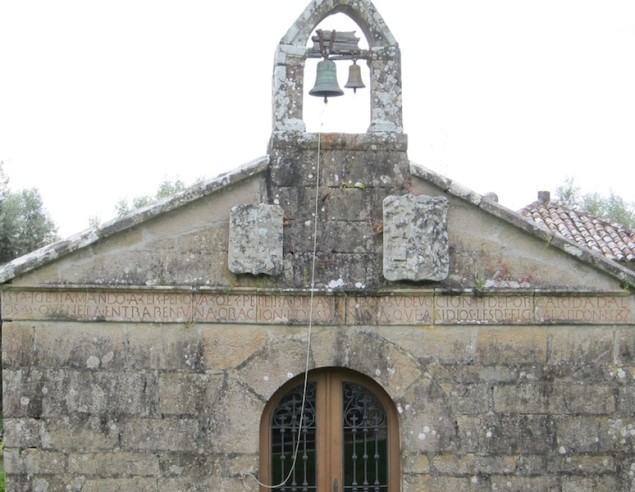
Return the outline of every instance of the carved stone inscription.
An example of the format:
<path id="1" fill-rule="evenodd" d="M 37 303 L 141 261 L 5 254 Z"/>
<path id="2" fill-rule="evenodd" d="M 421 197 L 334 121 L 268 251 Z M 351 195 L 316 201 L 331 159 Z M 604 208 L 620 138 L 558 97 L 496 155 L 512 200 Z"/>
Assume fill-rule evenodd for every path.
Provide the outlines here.
<path id="1" fill-rule="evenodd" d="M 371 324 L 450 324 L 475 323 L 479 324 L 498 323 L 512 324 L 517 323 L 532 323 L 534 319 L 533 300 L 532 296 L 506 296 L 488 297 L 458 296 L 400 296 L 377 298 L 363 298 L 351 299 L 348 306 L 347 320 L 354 319 L 356 323 Z"/>
<path id="2" fill-rule="evenodd" d="M 182 322 L 191 320 L 191 293 L 134 293 L 58 291 L 54 292 L 25 291 L 20 292 L 3 292 L 3 319 L 92 319 L 114 321 L 128 321 L 133 320 L 163 322 Z"/>
<path id="3" fill-rule="evenodd" d="M 302 296 L 232 295 L 201 294 L 194 297 L 193 314 L 194 320 L 200 322 L 255 323 L 286 323 L 297 324 L 308 323 L 310 316 L 315 324 L 339 324 L 343 323 L 343 317 L 337 308 L 337 299 L 333 297 L 314 297 L 312 312 L 310 297 Z"/>
<path id="4" fill-rule="evenodd" d="M 631 323 L 633 310 L 633 302 L 631 297 L 621 296 L 559 296 L 545 297 L 536 297 L 536 320 L 542 322 L 560 322 L 565 321 L 577 323 Z"/>
<path id="5" fill-rule="evenodd" d="M 624 296 L 542 296 L 520 295 L 516 296 L 502 295 L 498 296 L 446 295 L 424 296 L 365 297 L 349 300 L 347 311 L 347 323 L 352 324 L 514 324 L 555 323 L 596 324 L 611 323 L 631 323 L 633 319 L 633 298 Z"/>
<path id="6" fill-rule="evenodd" d="M 624 324 L 633 322 L 633 297 L 617 295 L 491 295 L 485 296 L 436 294 L 432 292 L 421 295 L 367 296 L 314 296 L 312 303 L 308 295 L 231 294 L 196 292 L 92 292 L 70 291 L 3 291 L 2 296 L 2 317 L 6 320 L 92 320 L 140 322 L 182 322 L 264 324 L 307 324 L 312 317 L 313 323 L 324 325 L 360 324 L 407 325 L 496 324 L 533 324 L 556 323 L 591 324 Z"/>
<path id="7" fill-rule="evenodd" d="M 292 296 L 242 295 L 195 293 L 126 293 L 44 292 L 29 291 L 19 292 L 3 292 L 2 313 L 4 319 L 44 320 L 55 319 L 122 321 L 143 322 L 205 322 L 228 323 L 285 323 L 298 324 L 307 323 L 311 315 L 315 324 L 343 324 L 343 309 L 338 309 L 339 303 L 335 297 L 314 297 L 312 311 L 310 296 Z"/>

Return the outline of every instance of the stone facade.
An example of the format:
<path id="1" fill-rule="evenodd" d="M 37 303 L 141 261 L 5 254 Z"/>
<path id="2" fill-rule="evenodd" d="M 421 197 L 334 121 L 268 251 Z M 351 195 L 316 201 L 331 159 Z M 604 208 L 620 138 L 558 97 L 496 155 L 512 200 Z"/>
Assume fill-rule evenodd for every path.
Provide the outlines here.
<path id="1" fill-rule="evenodd" d="M 198 185 L 156 205 L 23 257 L 0 268 L 6 490 L 139 491 L 219 491 L 258 490 L 261 415 L 280 386 L 309 368 L 349 368 L 384 388 L 397 413 L 399 489 L 405 492 L 529 490 L 542 491 L 635 490 L 635 321 L 634 272 L 567 241 L 459 184 L 407 161 L 407 138 L 400 130 L 400 117 L 389 119 L 391 131 L 371 131 L 362 135 L 316 135 L 286 128 L 289 117 L 274 95 L 274 115 L 282 115 L 272 135 L 269 155 L 229 174 Z M 313 2 L 290 32 L 305 38 L 323 17 L 335 11 L 350 12 L 366 34 L 379 32 L 398 55 L 395 41 L 369 2 L 358 0 Z M 427 255 L 413 265 L 427 272 L 424 278 L 385 275 L 385 261 L 411 260 L 412 242 L 399 246 L 398 234 L 390 231 L 397 255 L 383 243 L 392 217 L 412 216 L 417 246 L 422 242 L 440 259 L 430 270 Z M 291 70 L 278 55 L 274 71 Z M 290 78 L 285 86 L 301 85 L 301 80 Z"/>

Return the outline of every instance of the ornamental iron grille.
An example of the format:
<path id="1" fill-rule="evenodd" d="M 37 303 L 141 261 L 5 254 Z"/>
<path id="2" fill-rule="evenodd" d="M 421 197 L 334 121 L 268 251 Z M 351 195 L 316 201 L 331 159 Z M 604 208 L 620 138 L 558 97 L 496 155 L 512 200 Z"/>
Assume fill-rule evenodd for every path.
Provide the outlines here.
<path id="1" fill-rule="evenodd" d="M 343 455 L 343 491 L 358 492 L 379 492 L 388 490 L 387 471 L 388 466 L 387 445 L 388 421 L 383 407 L 373 393 L 359 384 L 344 382 L 342 387 L 343 403 L 343 440 L 344 444 Z"/>
<path id="2" fill-rule="evenodd" d="M 273 484 L 284 484 L 275 489 L 285 492 L 308 492 L 317 490 L 316 477 L 316 383 L 311 382 L 307 384 L 307 389 L 302 420 L 303 385 L 298 386 L 289 391 L 280 402 L 272 415 L 271 436 L 271 475 Z"/>
<path id="3" fill-rule="evenodd" d="M 389 420 L 385 409 L 377 395 L 363 385 L 337 377 L 321 378 L 308 383 L 303 411 L 302 406 L 304 385 L 300 384 L 287 391 L 272 411 L 270 423 L 270 483 L 278 490 L 285 492 L 315 492 L 326 484 L 339 492 L 387 492 L 389 488 L 389 444 Z M 320 477 L 318 471 L 331 462 L 330 478 Z M 329 398 L 333 404 L 326 404 L 327 394 L 333 395 Z"/>

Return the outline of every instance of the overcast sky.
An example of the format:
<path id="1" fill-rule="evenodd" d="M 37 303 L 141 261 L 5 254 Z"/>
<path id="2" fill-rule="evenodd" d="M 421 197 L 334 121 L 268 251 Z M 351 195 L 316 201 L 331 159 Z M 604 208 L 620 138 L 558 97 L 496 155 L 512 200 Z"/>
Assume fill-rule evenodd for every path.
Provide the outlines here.
<path id="1" fill-rule="evenodd" d="M 63 237 L 87 228 L 90 216 L 111 219 L 118 199 L 153 193 L 162 180 L 180 178 L 189 184 L 199 177 L 210 178 L 265 154 L 271 129 L 271 80 L 274 52 L 279 41 L 307 5 L 305 0 L 247 0 L 220 3 L 207 0 L 0 0 L 0 157 L 13 189 L 36 186 Z M 373 2 L 402 48 L 404 127 L 409 139 L 409 158 L 480 193 L 495 191 L 503 204 L 515 210 L 533 201 L 538 190 L 552 190 L 572 175 L 584 191 L 615 192 L 635 202 L 635 0 L 377 0 Z M 338 130 L 365 131 L 368 119 L 366 93 L 331 99 L 324 115 L 318 110 L 306 111 L 308 129 Z M 315 80 L 312 72 L 306 75 L 308 90 Z M 344 84 L 346 64 L 338 66 Z"/>

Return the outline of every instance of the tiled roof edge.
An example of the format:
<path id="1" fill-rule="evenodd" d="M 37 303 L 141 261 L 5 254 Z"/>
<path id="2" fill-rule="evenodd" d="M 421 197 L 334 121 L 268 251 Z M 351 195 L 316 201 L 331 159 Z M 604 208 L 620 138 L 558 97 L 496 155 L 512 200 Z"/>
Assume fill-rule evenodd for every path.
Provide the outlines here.
<path id="1" fill-rule="evenodd" d="M 635 286 L 635 273 L 625 266 L 587 248 L 582 247 L 573 241 L 551 231 L 544 225 L 539 224 L 528 218 L 494 201 L 490 200 L 467 188 L 427 168 L 411 161 L 410 166 L 411 174 L 432 183 L 447 193 L 477 206 L 482 210 L 501 219 L 526 232 L 542 240 L 547 244 L 576 257 L 582 261 L 620 280 L 620 282 Z"/>
<path id="2" fill-rule="evenodd" d="M 135 210 L 125 215 L 106 222 L 96 227 L 87 229 L 66 239 L 53 243 L 13 260 L 0 266 L 0 283 L 4 283 L 20 275 L 40 267 L 52 261 L 91 245 L 100 240 L 131 228 L 137 225 L 203 197 L 223 188 L 236 183 L 267 170 L 269 163 L 269 156 L 264 156 L 245 164 L 234 170 L 194 185 L 184 190 L 141 209 Z"/>

